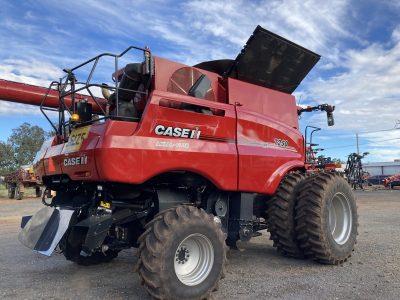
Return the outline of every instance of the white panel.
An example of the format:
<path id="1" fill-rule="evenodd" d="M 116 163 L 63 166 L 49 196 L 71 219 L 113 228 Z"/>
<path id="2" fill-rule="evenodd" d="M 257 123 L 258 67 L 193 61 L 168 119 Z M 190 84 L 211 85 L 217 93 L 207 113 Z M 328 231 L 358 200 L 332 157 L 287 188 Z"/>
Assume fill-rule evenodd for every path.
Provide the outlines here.
<path id="1" fill-rule="evenodd" d="M 382 175 L 382 171 L 381 167 L 377 166 L 365 166 L 364 165 L 363 170 L 367 172 L 372 176 L 378 175 Z"/>
<path id="2" fill-rule="evenodd" d="M 391 175 L 400 174 L 400 166 L 386 166 L 382 167 L 384 168 L 384 172 L 385 174 L 383 175 Z"/>

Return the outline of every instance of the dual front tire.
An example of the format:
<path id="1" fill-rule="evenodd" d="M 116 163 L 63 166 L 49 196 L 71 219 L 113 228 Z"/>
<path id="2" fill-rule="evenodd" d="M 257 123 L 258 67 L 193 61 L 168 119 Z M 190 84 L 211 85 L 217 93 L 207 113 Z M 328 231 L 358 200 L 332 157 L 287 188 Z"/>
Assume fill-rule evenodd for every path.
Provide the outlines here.
<path id="1" fill-rule="evenodd" d="M 282 255 L 300 258 L 311 258 L 321 263 L 328 264 L 339 264 L 345 261 L 350 257 L 356 242 L 358 222 L 357 208 L 353 193 L 350 187 L 343 177 L 336 173 L 321 172 L 307 177 L 299 173 L 291 173 L 282 181 L 276 193 L 270 202 L 267 212 L 267 221 L 270 233 L 275 246 Z"/>
<path id="2" fill-rule="evenodd" d="M 296 207 L 296 215 L 295 219 L 298 243 L 304 253 L 320 263 L 337 265 L 346 261 L 351 255 L 355 246 L 358 233 L 358 221 L 357 208 L 355 198 L 351 188 L 343 177 L 334 173 L 321 173 L 307 181 L 305 183 L 301 190 Z"/>

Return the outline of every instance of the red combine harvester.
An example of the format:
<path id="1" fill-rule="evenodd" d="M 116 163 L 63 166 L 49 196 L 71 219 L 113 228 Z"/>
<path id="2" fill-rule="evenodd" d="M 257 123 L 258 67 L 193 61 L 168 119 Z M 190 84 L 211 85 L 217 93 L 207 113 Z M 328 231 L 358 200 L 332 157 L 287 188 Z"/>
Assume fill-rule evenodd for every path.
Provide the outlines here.
<path id="1" fill-rule="evenodd" d="M 192 67 L 154 56 L 146 49 L 131 47 L 119 55 L 102 54 L 74 68 L 66 70 L 66 77 L 53 83 L 48 90 L 10 82 L 0 82 L 0 99 L 39 105 L 44 113 L 49 109 L 58 112 L 58 124 L 52 124 L 57 134 L 43 145 L 35 161 L 36 170 L 47 188 L 57 193 L 36 215 L 22 218 L 20 242 L 36 251 L 49 256 L 58 245 L 67 259 L 85 265 L 113 260 L 122 249 L 138 247 L 137 270 L 147 291 L 157 299 L 206 299 L 224 275 L 228 245 L 234 248 L 238 240 L 247 241 L 261 230 L 268 228 L 275 246 L 282 255 L 301 258 L 311 258 L 325 264 L 340 264 L 347 260 L 354 248 L 357 234 L 357 210 L 352 190 L 342 177 L 332 172 L 320 172 L 307 176 L 304 138 L 299 130 L 298 115 L 305 111 L 322 110 L 327 112 L 329 125 L 333 125 L 332 106 L 324 105 L 304 109 L 297 107 L 293 92 L 319 59 L 318 55 L 258 26 L 244 48 L 235 60 L 207 61 Z M 115 58 L 114 86 L 91 82 L 97 63 L 105 57 Z M 117 68 L 119 59 L 129 51 L 143 51 L 143 61 L 126 65 L 121 71 Z M 88 78 L 81 82 L 76 76 L 81 67 L 92 65 Z M 95 98 L 91 88 L 102 88 L 103 98 Z"/>

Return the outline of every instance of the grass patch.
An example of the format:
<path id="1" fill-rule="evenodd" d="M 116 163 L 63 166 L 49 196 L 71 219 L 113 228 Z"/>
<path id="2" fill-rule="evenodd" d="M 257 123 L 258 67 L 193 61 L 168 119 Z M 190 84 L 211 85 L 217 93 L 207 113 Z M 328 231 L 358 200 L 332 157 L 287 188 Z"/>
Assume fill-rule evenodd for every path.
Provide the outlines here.
<path id="1" fill-rule="evenodd" d="M 25 188 L 25 191 L 24 198 L 36 197 L 36 193 L 35 188 Z M 8 190 L 6 188 L 5 184 L 0 184 L 0 198 L 8 198 Z"/>

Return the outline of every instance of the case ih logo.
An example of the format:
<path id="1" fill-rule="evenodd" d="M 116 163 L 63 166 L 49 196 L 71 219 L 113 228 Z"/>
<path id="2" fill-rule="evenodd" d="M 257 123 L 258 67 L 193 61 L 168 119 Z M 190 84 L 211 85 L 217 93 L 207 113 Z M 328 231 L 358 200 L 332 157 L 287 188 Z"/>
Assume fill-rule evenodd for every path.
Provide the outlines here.
<path id="1" fill-rule="evenodd" d="M 87 156 L 85 154 L 84 156 L 74 157 L 69 158 L 65 158 L 63 162 L 64 166 L 69 166 L 82 165 L 86 165 L 88 160 Z"/>
<path id="2" fill-rule="evenodd" d="M 157 125 L 154 130 L 155 134 L 165 136 L 178 137 L 194 139 L 199 139 L 201 132 L 197 127 L 193 130 L 187 128 L 173 127 L 170 126 L 168 127 L 161 125 Z"/>

